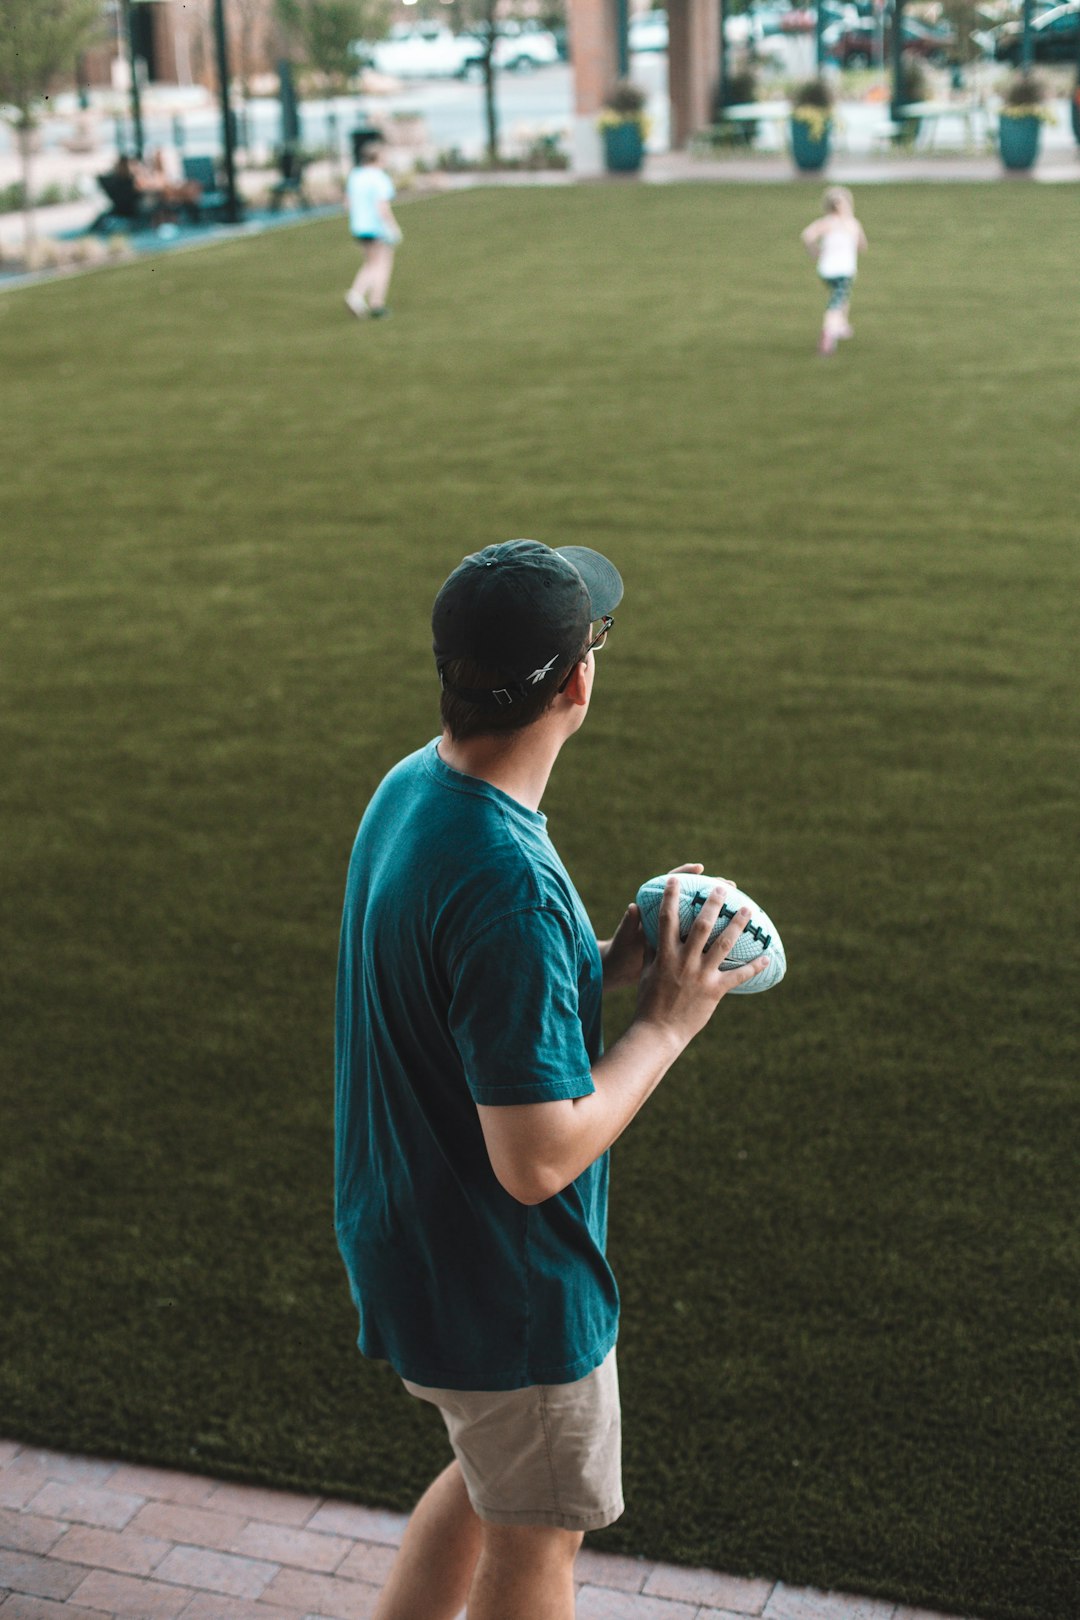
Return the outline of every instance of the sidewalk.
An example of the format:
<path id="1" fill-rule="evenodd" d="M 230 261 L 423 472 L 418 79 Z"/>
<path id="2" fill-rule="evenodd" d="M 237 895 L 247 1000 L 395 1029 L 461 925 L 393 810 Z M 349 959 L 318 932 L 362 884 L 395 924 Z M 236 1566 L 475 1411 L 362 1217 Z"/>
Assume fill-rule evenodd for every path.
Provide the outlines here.
<path id="1" fill-rule="evenodd" d="M 406 1516 L 325 1498 L 236 1485 L 181 1473 L 71 1456 L 0 1440 L 0 1620 L 253 1620 L 369 1620 L 406 1525 Z M 577 1620 L 909 1620 L 948 1620 L 923 1609 L 607 1554 L 584 1549 L 579 1557 Z"/>

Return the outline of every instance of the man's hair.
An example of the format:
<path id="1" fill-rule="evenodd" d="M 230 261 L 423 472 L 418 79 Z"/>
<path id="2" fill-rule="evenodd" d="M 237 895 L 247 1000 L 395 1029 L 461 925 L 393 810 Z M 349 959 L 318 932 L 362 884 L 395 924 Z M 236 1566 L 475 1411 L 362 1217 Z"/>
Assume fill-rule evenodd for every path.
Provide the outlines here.
<path id="1" fill-rule="evenodd" d="M 512 704 L 487 706 L 474 703 L 450 690 L 450 686 L 468 689 L 493 690 L 505 685 L 506 677 L 465 659 L 447 660 L 443 666 L 444 685 L 441 693 L 440 708 L 443 727 L 455 741 L 463 741 L 476 736 L 509 734 L 525 729 L 543 716 L 553 704 L 560 684 L 574 665 L 567 663 L 555 672 L 556 678 L 550 685 L 546 681 L 526 695 L 515 697 Z M 574 664 L 581 661 L 583 653 L 574 660 Z"/>

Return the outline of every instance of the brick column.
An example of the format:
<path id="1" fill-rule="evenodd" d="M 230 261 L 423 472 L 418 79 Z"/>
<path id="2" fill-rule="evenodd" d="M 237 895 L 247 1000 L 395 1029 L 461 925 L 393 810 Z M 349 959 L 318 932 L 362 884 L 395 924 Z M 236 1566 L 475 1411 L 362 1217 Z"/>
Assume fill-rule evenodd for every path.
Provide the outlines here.
<path id="1" fill-rule="evenodd" d="M 696 131 L 711 124 L 719 70 L 719 26 L 717 0 L 668 0 L 669 32 L 668 72 L 671 107 L 671 147 L 683 148 Z"/>
<path id="2" fill-rule="evenodd" d="M 605 98 L 617 76 L 617 51 L 614 0 L 568 0 L 568 24 L 574 84 L 574 115 L 572 139 L 572 161 L 575 172 L 582 174 L 597 174 L 603 171 L 602 143 L 594 122 Z"/>

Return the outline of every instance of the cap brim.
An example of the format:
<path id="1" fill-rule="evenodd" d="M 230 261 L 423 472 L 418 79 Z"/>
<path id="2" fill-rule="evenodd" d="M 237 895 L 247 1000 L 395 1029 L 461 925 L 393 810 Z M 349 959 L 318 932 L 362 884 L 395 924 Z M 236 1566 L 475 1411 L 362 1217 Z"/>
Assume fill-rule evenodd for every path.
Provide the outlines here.
<path id="1" fill-rule="evenodd" d="M 623 581 L 617 569 L 606 557 L 591 548 L 575 546 L 557 547 L 557 552 L 575 567 L 584 581 L 590 597 L 592 619 L 613 614 L 623 596 Z"/>

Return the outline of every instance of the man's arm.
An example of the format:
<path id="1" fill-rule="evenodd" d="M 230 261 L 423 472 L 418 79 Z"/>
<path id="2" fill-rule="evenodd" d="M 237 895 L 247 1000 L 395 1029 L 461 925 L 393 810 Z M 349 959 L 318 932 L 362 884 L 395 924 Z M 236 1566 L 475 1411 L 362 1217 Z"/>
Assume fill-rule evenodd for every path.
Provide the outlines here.
<path id="1" fill-rule="evenodd" d="M 641 974 L 637 1014 L 627 1031 L 592 1068 L 595 1091 L 586 1097 L 541 1103 L 477 1107 L 492 1168 L 504 1189 L 522 1204 L 535 1205 L 557 1194 L 609 1148 L 628 1125 L 682 1051 L 709 1020 L 726 993 L 756 975 L 766 965 L 764 956 L 729 973 L 719 967 L 736 943 L 750 914 L 741 910 L 710 947 L 707 942 L 728 890 L 718 884 L 696 919 L 685 942 L 678 936 L 678 882 L 670 878 L 660 908 L 658 949 Z"/>

